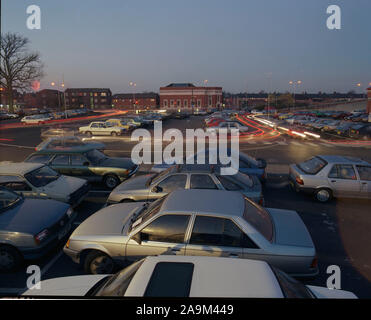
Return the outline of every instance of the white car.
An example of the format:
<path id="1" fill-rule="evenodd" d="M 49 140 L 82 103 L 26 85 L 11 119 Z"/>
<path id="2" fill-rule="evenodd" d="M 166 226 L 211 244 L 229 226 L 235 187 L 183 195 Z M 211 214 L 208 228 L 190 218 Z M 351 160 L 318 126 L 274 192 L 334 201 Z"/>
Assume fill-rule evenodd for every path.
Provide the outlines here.
<path id="1" fill-rule="evenodd" d="M 90 189 L 88 182 L 84 179 L 62 175 L 58 173 L 49 167 L 43 164 L 37 163 L 21 162 L 17 163 L 7 162 L 2 162 L 0 165 L 0 185 L 16 192 L 22 194 L 26 197 L 33 197 L 47 199 L 52 199 L 68 203 L 76 207 L 87 195 Z"/>
<path id="2" fill-rule="evenodd" d="M 236 121 L 223 121 L 225 122 L 221 122 L 216 126 L 206 128 L 206 131 L 215 134 L 220 132 L 220 129 L 227 129 L 227 132 L 230 133 L 231 131 L 231 129 L 238 129 L 240 134 L 241 133 L 247 132 L 249 131 L 249 127 L 245 126 L 240 123 Z"/>
<path id="3" fill-rule="evenodd" d="M 305 298 L 357 299 L 356 295 L 351 292 L 314 286 L 306 286 L 279 270 L 262 261 L 254 260 L 214 257 L 159 255 L 145 258 L 136 262 L 114 275 L 92 275 L 65 277 L 45 280 L 40 283 L 40 289 L 30 289 L 23 293 L 23 296 L 35 296 L 39 295 L 48 296 L 104 296 L 159 297 L 211 297 L 240 298 Z"/>
<path id="4" fill-rule="evenodd" d="M 101 122 L 96 121 L 98 122 L 93 122 L 91 123 L 87 126 L 83 126 L 79 128 L 79 132 L 90 136 L 95 135 L 107 135 L 116 136 L 124 134 L 126 131 L 126 129 L 122 127 L 115 126 L 109 123 L 100 121 Z"/>
<path id="5" fill-rule="evenodd" d="M 52 120 L 52 117 L 51 117 L 47 115 L 41 115 L 43 114 L 39 115 L 26 116 L 21 119 L 21 122 L 25 124 L 42 124 L 47 122 L 48 121 Z"/>

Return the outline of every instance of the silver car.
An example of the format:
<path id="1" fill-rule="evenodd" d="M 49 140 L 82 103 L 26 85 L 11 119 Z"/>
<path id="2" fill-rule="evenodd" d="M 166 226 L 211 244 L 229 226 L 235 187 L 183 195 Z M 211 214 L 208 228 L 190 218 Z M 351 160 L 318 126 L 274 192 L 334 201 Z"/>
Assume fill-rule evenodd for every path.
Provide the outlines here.
<path id="1" fill-rule="evenodd" d="M 6 188 L 0 187 L 0 271 L 10 271 L 19 266 L 23 259 L 36 259 L 41 257 L 49 251 L 52 247 L 63 239 L 70 230 L 76 214 L 69 205 L 59 201 L 40 199 L 28 199 Z"/>
<path id="2" fill-rule="evenodd" d="M 177 165 L 157 174 L 145 175 L 134 177 L 123 182 L 112 191 L 108 198 L 107 203 L 113 203 L 139 201 L 148 201 L 155 200 L 177 189 L 208 189 L 234 191 L 239 191 L 257 203 L 263 205 L 264 201 L 262 193 L 262 187 L 259 179 L 255 176 L 249 176 L 239 172 L 234 175 L 224 176 L 219 174 L 220 168 L 210 165 Z"/>
<path id="3" fill-rule="evenodd" d="M 311 237 L 304 223 L 295 211 L 276 209 L 264 209 L 238 192 L 207 190 L 177 190 L 149 205 L 143 202 L 118 204 L 106 207 L 92 215 L 75 229 L 63 250 L 74 262 L 82 264 L 88 273 L 111 273 L 115 263 L 125 263 L 135 261 L 150 255 L 175 255 L 229 257 L 263 260 L 294 276 L 313 276 L 318 273 L 316 251 Z"/>
<path id="4" fill-rule="evenodd" d="M 371 164 L 363 160 L 351 157 L 334 155 L 318 155 L 299 164 L 294 164 L 290 165 L 289 180 L 292 187 L 298 192 L 303 192 L 313 194 L 318 201 L 323 202 L 327 202 L 333 197 L 364 198 L 371 199 Z"/>

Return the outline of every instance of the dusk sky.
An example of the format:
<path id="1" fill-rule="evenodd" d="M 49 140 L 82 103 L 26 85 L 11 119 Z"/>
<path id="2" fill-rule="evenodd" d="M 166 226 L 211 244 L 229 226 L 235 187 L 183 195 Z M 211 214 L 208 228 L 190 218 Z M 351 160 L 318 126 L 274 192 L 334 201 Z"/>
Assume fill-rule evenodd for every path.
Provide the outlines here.
<path id="1" fill-rule="evenodd" d="M 222 86 L 223 90 L 232 92 L 249 91 L 293 91 L 288 82 L 292 80 L 301 80 L 302 84 L 296 92 L 341 91 L 355 90 L 362 93 L 371 81 L 371 0 L 326 1 L 322 0 L 303 1 L 291 0 L 130 0 L 91 0 L 87 1 L 65 0 L 4 0 L 2 4 L 2 32 L 18 32 L 31 40 L 31 48 L 40 51 L 44 63 L 46 76 L 41 80 L 41 88 L 50 88 L 50 81 L 61 82 L 63 73 L 66 87 L 109 87 L 113 93 L 130 92 L 129 81 L 137 82 L 137 91 L 158 91 L 159 87 L 174 82 L 190 82 L 200 86 L 206 78 L 209 86 Z M 326 28 L 327 7 L 333 4 L 340 6 L 342 13 L 342 30 L 330 30 Z M 28 30 L 26 26 L 26 7 L 33 4 L 41 7 L 41 30 Z M 357 88 L 356 83 L 362 83 L 363 88 Z"/>

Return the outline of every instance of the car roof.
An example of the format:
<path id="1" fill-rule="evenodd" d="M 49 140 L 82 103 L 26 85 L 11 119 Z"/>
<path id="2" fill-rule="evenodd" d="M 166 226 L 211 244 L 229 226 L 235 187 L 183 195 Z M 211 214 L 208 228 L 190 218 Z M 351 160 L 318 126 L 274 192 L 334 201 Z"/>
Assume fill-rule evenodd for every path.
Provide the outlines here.
<path id="1" fill-rule="evenodd" d="M 43 153 L 45 154 L 64 153 L 83 153 L 91 151 L 96 149 L 96 146 L 92 146 L 88 144 L 85 144 L 87 145 L 68 147 L 58 147 L 58 149 L 42 149 L 35 152 L 35 153 L 39 154 Z"/>
<path id="2" fill-rule="evenodd" d="M 369 163 L 368 162 L 358 158 L 348 156 L 332 155 L 319 155 L 317 156 L 329 163 L 338 163 L 361 164 L 365 164 L 369 165 Z"/>
<path id="3" fill-rule="evenodd" d="M 161 255 L 159 256 L 150 256 L 146 258 L 126 291 L 126 296 L 144 294 L 149 281 L 152 277 L 154 268 L 160 263 L 167 263 L 167 270 L 169 270 L 169 264 L 173 264 L 175 269 L 179 263 L 188 263 L 193 264 L 193 270 L 189 296 L 192 297 L 251 297 L 262 298 L 266 297 L 277 298 L 283 298 L 283 293 L 275 275 L 269 265 L 269 264 L 263 261 L 246 259 L 239 259 L 216 257 L 186 256 L 182 256 Z"/>
<path id="4" fill-rule="evenodd" d="M 166 213 L 193 213 L 219 215 L 226 216 L 224 215 L 233 216 L 242 216 L 244 211 L 245 204 L 243 195 L 238 192 L 220 190 L 184 189 L 180 189 L 172 192 L 167 196 L 161 208 L 161 212 Z"/>
<path id="5" fill-rule="evenodd" d="M 26 174 L 31 171 L 35 170 L 45 165 L 40 163 L 19 162 L 0 162 L 0 174 L 3 175 L 19 174 L 22 175 Z"/>

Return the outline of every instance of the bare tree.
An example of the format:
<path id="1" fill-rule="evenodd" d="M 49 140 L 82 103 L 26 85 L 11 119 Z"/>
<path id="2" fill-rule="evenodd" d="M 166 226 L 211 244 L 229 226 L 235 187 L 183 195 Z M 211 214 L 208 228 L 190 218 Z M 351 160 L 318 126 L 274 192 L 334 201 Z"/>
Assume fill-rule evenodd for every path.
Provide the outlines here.
<path id="1" fill-rule="evenodd" d="M 1 35 L 1 46 L 0 55 L 1 59 L 0 68 L 0 85 L 6 90 L 9 106 L 9 111 L 14 113 L 13 102 L 13 90 L 18 89 L 24 91 L 28 89 L 32 86 L 33 81 L 38 80 L 43 76 L 43 65 L 40 60 L 40 54 L 37 52 L 31 52 L 28 47 L 29 39 L 18 34 L 10 33 L 6 33 L 5 35 Z"/>

